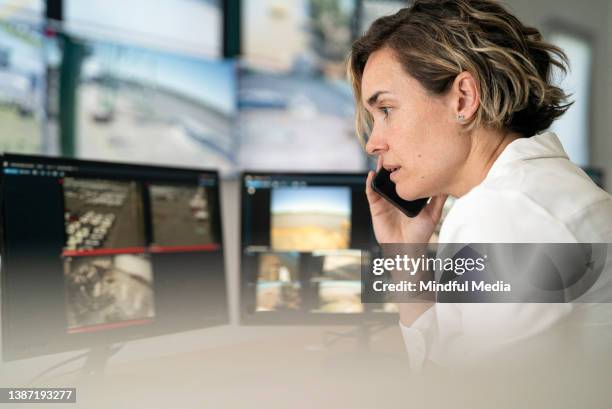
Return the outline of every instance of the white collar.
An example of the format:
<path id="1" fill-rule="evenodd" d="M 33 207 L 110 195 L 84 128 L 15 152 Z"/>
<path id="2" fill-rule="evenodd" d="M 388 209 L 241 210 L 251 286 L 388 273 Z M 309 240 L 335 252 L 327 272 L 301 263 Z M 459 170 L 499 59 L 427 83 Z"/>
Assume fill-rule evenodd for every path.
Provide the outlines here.
<path id="1" fill-rule="evenodd" d="M 552 132 L 546 132 L 527 138 L 519 138 L 508 144 L 504 150 L 492 165 L 485 179 L 488 179 L 499 175 L 502 169 L 505 165 L 516 161 L 543 158 L 560 158 L 569 159 L 568 156 L 556 134 Z"/>

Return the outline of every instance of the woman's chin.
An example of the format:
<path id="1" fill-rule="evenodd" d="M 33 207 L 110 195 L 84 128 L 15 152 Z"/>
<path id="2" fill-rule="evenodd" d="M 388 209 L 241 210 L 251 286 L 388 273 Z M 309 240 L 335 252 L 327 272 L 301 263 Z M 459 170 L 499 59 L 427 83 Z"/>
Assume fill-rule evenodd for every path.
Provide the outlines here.
<path id="1" fill-rule="evenodd" d="M 406 200 L 411 201 L 416 200 L 419 198 L 413 193 L 415 192 L 404 192 L 399 189 L 395 189 L 395 192 L 396 190 L 398 196 L 403 199 Z"/>
<path id="2" fill-rule="evenodd" d="M 426 194 L 419 190 L 411 189 L 407 189 L 400 185 L 396 185 L 396 192 L 400 198 L 401 198 L 408 201 L 413 201 L 426 197 Z"/>

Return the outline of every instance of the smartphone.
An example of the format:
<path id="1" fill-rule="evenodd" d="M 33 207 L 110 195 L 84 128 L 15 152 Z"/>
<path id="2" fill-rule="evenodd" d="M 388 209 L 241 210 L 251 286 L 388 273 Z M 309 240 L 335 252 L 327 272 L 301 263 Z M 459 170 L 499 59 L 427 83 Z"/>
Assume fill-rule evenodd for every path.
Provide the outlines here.
<path id="1" fill-rule="evenodd" d="M 383 168 L 381 168 L 376 174 L 372 182 L 372 189 L 405 214 L 407 216 L 411 218 L 416 217 L 428 203 L 429 198 L 420 199 L 413 201 L 408 201 L 401 198 L 396 191 L 396 185 L 390 178 L 390 172 Z"/>

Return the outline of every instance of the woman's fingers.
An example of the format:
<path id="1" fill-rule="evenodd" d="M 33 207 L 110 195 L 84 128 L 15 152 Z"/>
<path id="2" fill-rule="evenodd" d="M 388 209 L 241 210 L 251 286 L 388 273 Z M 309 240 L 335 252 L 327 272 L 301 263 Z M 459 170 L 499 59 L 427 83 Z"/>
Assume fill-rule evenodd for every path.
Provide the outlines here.
<path id="1" fill-rule="evenodd" d="M 381 199 L 381 196 L 373 190 L 372 185 L 373 180 L 377 173 L 382 167 L 383 162 L 382 155 L 379 155 L 377 160 L 376 171 L 369 171 L 366 182 L 366 195 L 370 204 L 372 204 Z"/>
<path id="2" fill-rule="evenodd" d="M 370 171 L 369 170 L 368 175 L 366 181 L 366 194 L 367 198 L 370 203 L 373 203 L 379 199 L 380 197 L 372 188 L 372 182 L 374 178 L 376 172 Z"/>

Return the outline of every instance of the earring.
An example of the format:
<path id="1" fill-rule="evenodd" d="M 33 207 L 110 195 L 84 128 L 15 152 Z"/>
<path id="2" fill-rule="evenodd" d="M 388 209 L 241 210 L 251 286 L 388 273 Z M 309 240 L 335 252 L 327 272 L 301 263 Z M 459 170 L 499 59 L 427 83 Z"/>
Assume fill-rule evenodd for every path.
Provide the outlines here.
<path id="1" fill-rule="evenodd" d="M 457 119 L 460 123 L 461 122 L 465 120 L 465 116 L 463 114 L 459 114 L 457 117 Z"/>

